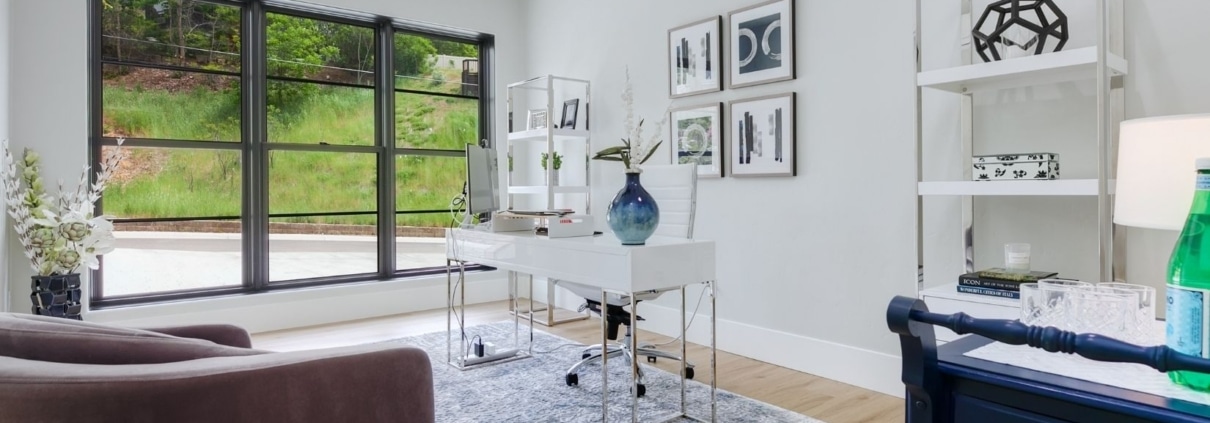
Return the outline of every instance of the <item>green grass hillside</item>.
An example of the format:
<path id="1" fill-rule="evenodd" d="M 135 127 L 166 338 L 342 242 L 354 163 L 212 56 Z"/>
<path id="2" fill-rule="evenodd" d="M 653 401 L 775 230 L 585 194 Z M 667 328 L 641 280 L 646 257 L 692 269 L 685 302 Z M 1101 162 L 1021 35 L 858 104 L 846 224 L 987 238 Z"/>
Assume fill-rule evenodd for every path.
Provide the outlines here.
<path id="1" fill-rule="evenodd" d="M 105 194 L 105 213 L 121 217 L 188 217 L 231 216 L 240 214 L 241 166 L 238 150 L 125 148 L 127 156 L 115 180 Z M 134 78 L 115 76 L 107 79 L 104 88 L 104 127 L 108 136 L 239 142 L 239 94 L 228 81 L 214 81 L 217 77 L 173 74 L 156 76 L 157 83 L 141 84 Z M 372 211 L 376 210 L 376 155 L 367 153 L 271 151 L 269 171 L 270 214 Z M 272 142 L 372 146 L 374 134 L 373 90 L 308 85 L 309 94 L 289 105 L 270 105 L 269 137 Z M 461 149 L 465 143 L 477 141 L 477 101 L 400 93 L 396 95 L 396 146 L 430 149 Z M 396 206 L 398 210 L 446 210 L 450 199 L 460 192 L 464 177 L 464 159 L 454 157 L 397 156 L 395 172 Z M 375 224 L 375 215 L 332 217 L 289 217 L 272 221 L 354 224 Z M 448 212 L 398 216 L 398 224 L 410 226 L 446 226 L 450 220 Z M 436 85 L 458 77 L 443 73 L 438 77 L 401 82 L 410 88 L 441 89 Z M 164 78 L 197 78 L 204 81 L 173 85 L 160 83 Z"/>

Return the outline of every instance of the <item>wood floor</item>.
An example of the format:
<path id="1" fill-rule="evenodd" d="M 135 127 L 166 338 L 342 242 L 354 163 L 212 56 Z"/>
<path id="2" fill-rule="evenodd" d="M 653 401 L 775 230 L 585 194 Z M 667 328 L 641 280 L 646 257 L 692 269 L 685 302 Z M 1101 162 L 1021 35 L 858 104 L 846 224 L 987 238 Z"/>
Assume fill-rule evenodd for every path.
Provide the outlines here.
<path id="1" fill-rule="evenodd" d="M 904 422 L 902 399 L 736 355 L 718 351 L 719 388 L 775 405 L 830 423 Z M 254 347 L 278 351 L 289 351 L 363 344 L 445 330 L 446 326 L 446 311 L 442 309 L 365 320 L 258 334 L 253 336 Z M 550 327 L 535 325 L 537 329 L 583 343 L 600 343 L 600 321 L 594 318 Z M 510 318 L 505 301 L 467 307 L 466 321 L 481 323 L 500 321 Z M 709 380 L 708 366 L 700 364 L 708 362 L 707 348 L 690 343 L 688 356 L 698 364 L 694 378 L 704 382 Z M 640 339 L 645 342 L 662 343 L 672 339 L 655 334 L 643 333 Z M 675 372 L 678 364 L 662 359 L 655 365 Z M 679 342 L 660 348 L 671 351 L 678 348 Z M 565 354 L 577 354 L 576 348 L 565 348 Z"/>

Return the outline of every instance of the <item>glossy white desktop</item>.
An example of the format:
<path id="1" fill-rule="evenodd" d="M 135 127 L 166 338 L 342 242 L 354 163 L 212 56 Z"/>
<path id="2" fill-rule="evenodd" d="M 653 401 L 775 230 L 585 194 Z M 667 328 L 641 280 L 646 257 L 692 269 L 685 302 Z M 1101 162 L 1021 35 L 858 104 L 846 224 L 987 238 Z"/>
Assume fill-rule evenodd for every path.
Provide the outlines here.
<path id="1" fill-rule="evenodd" d="M 650 238 L 643 246 L 624 246 L 610 233 L 596 236 L 551 239 L 528 232 L 491 232 L 457 229 L 447 231 L 447 258 L 451 261 L 450 274 L 457 267 L 460 281 L 464 280 L 463 264 L 467 262 L 491 266 L 510 272 L 509 281 L 515 281 L 515 273 L 521 273 L 577 282 L 602 288 L 602 304 L 609 293 L 625 295 L 632 299 L 631 310 L 635 310 L 632 294 L 653 291 L 679 290 L 681 294 L 681 357 L 685 357 L 685 286 L 703 283 L 710 301 L 710 338 L 711 412 L 708 421 L 715 421 L 716 407 L 715 289 L 715 243 L 711 241 L 658 236 Z M 464 306 L 464 296 L 455 304 L 453 277 L 449 277 L 450 311 L 447 315 L 447 327 L 453 330 L 449 320 L 455 308 Z M 607 418 L 608 379 L 605 371 L 608 355 L 601 365 L 603 382 L 603 421 Z M 669 419 L 682 417 L 706 421 L 686 414 L 685 381 L 682 377 L 680 414 Z M 637 421 L 637 392 L 632 388 L 632 421 Z M 632 349 L 637 349 L 638 332 L 632 314 Z M 632 386 L 637 381 L 638 361 L 632 363 Z M 607 344 L 605 319 L 602 319 L 602 343 Z"/>

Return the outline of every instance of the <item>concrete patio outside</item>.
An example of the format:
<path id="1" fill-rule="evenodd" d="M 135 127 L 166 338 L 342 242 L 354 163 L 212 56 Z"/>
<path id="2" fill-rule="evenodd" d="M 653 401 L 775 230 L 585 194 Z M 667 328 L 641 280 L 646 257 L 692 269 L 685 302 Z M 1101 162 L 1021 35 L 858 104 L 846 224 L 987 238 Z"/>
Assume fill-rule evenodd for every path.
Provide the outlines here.
<path id="1" fill-rule="evenodd" d="M 110 296 L 240 285 L 241 278 L 240 233 L 157 232 L 116 231 L 117 248 L 104 256 L 104 288 L 106 296 Z M 377 269 L 376 239 L 372 236 L 349 235 L 271 234 L 270 239 L 270 281 L 276 281 L 373 272 Z M 441 237 L 396 237 L 396 260 L 398 269 L 445 266 L 445 239 Z"/>

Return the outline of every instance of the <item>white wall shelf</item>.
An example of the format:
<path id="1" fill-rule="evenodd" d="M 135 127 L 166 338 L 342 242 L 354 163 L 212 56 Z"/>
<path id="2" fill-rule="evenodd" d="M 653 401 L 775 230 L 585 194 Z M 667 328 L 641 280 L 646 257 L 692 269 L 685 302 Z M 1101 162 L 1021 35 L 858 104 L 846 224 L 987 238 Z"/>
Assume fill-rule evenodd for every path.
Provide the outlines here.
<path id="1" fill-rule="evenodd" d="M 543 195 L 548 194 L 548 189 L 552 190 L 556 194 L 564 194 L 589 193 L 589 187 L 585 186 L 556 186 L 550 187 L 543 185 L 539 186 L 511 186 L 507 189 L 509 194 L 526 194 Z"/>
<path id="2" fill-rule="evenodd" d="M 539 142 L 547 142 L 549 134 L 556 141 L 583 141 L 591 136 L 588 130 L 567 129 L 557 128 L 555 129 L 536 129 L 509 133 L 508 138 L 509 142 L 524 142 L 528 141 Z"/>
<path id="3" fill-rule="evenodd" d="M 1010 181 L 927 181 L 918 183 L 918 193 L 922 196 L 1095 196 L 1099 195 L 1098 179 L 1073 179 L 1071 180 L 1032 180 Z M 1110 180 L 1109 185 L 1109 193 L 1114 193 L 1114 181 Z"/>
<path id="4" fill-rule="evenodd" d="M 926 71 L 917 74 L 917 84 L 922 87 L 932 88 L 957 93 L 965 93 L 1032 86 L 1051 83 L 1085 80 L 1095 80 L 1098 63 L 1097 58 L 1097 46 L 998 61 Z M 1112 76 L 1120 76 L 1128 73 L 1128 62 L 1116 54 L 1108 53 L 1106 63 Z"/>

